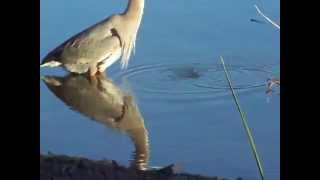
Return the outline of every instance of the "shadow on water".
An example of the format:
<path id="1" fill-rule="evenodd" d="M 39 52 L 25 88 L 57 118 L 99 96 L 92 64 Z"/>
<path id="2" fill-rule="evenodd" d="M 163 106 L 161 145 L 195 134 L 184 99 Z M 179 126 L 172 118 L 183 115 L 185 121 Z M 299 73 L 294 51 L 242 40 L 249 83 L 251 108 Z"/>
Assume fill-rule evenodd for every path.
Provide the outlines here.
<path id="1" fill-rule="evenodd" d="M 135 147 L 135 151 L 133 153 L 133 160 L 131 160 L 131 167 L 141 170 L 146 170 L 149 158 L 149 152 L 148 133 L 145 127 L 143 118 L 135 101 L 133 96 L 124 92 L 120 89 L 109 79 L 104 76 L 106 75 L 99 75 L 90 79 L 83 75 L 78 75 L 70 74 L 64 77 L 52 76 L 43 76 L 42 79 L 50 90 L 61 100 L 72 109 L 96 121 L 105 125 L 106 127 L 115 129 L 128 135 L 132 141 Z"/>

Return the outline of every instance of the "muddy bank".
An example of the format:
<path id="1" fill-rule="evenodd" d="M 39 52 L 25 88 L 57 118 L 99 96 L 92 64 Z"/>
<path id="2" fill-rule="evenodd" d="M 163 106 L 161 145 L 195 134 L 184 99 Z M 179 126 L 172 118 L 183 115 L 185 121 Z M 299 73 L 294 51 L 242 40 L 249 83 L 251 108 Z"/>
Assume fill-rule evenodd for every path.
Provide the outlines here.
<path id="1" fill-rule="evenodd" d="M 212 177 L 208 177 L 197 175 L 193 175 L 179 172 L 179 168 L 173 165 L 168 166 L 158 170 L 154 170 L 142 171 L 131 169 L 120 165 L 116 162 L 112 160 L 103 160 L 95 161 L 84 158 L 74 157 L 70 157 L 62 155 L 40 155 L 40 180 L 168 180 L 221 180 L 225 178 Z"/>

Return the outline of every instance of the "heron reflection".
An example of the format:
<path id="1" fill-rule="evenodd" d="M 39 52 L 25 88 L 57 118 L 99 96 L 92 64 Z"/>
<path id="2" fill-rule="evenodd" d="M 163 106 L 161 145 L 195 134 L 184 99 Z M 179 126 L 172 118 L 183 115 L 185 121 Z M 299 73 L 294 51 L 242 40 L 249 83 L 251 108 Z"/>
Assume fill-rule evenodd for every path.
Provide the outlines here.
<path id="1" fill-rule="evenodd" d="M 144 125 L 144 120 L 134 99 L 130 94 L 126 93 L 116 86 L 110 79 L 106 78 L 104 74 L 99 74 L 93 78 L 89 78 L 84 75 L 71 74 L 64 77 L 50 76 L 44 76 L 42 79 L 50 90 L 61 100 L 68 106 L 86 116 L 111 128 L 116 129 L 128 135 L 132 141 L 135 147 L 135 151 L 133 153 L 133 159 L 131 163 L 131 167 L 141 170 L 146 170 L 149 156 L 148 133 Z"/>

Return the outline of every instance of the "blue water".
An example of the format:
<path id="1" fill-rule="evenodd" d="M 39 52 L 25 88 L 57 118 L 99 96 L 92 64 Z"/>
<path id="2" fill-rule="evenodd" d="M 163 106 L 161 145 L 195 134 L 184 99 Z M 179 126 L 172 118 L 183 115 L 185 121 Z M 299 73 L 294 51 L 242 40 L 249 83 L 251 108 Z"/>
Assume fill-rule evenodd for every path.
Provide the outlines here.
<path id="1" fill-rule="evenodd" d="M 273 180 L 280 179 L 280 98 L 278 89 L 271 95 L 266 94 L 266 79 L 279 76 L 280 46 L 280 31 L 267 22 L 262 24 L 249 21 L 253 18 L 263 21 L 262 17 L 258 15 L 253 5 L 257 4 L 266 15 L 278 22 L 280 18 L 279 0 L 266 1 L 236 1 L 226 0 L 222 1 L 202 0 L 193 1 L 177 0 L 166 0 L 156 1 L 146 0 L 144 16 L 136 44 L 136 53 L 131 59 L 127 70 L 121 71 L 118 63 L 108 69 L 107 74 L 113 85 L 133 97 L 141 116 L 138 124 L 145 127 L 147 133 L 149 157 L 148 166 L 163 166 L 176 163 L 182 166 L 185 171 L 195 173 L 233 178 L 240 176 L 246 179 L 258 179 L 259 175 L 247 137 L 228 87 L 219 58 L 223 56 L 233 83 L 236 88 L 242 107 L 245 111 L 254 135 L 258 152 L 261 158 L 266 178 Z M 129 165 L 135 150 L 134 144 L 128 134 L 130 127 L 114 128 L 93 120 L 69 107 L 60 99 L 41 80 L 40 85 L 41 151 L 80 156 L 96 159 L 114 159 L 125 165 Z M 41 49 L 40 58 L 72 35 L 114 13 L 123 11 L 127 1 L 101 0 L 41 0 Z M 60 69 L 42 69 L 40 74 L 64 77 L 68 74 Z"/>

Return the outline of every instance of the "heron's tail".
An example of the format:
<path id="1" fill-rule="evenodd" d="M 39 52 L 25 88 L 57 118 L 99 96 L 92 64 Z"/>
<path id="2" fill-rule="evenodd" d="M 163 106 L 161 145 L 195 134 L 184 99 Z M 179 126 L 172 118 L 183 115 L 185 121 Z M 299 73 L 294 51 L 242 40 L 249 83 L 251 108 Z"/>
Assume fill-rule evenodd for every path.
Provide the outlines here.
<path id="1" fill-rule="evenodd" d="M 40 68 L 45 67 L 57 67 L 61 65 L 63 63 L 61 63 L 57 61 L 50 61 L 48 62 L 44 62 L 40 64 Z"/>

